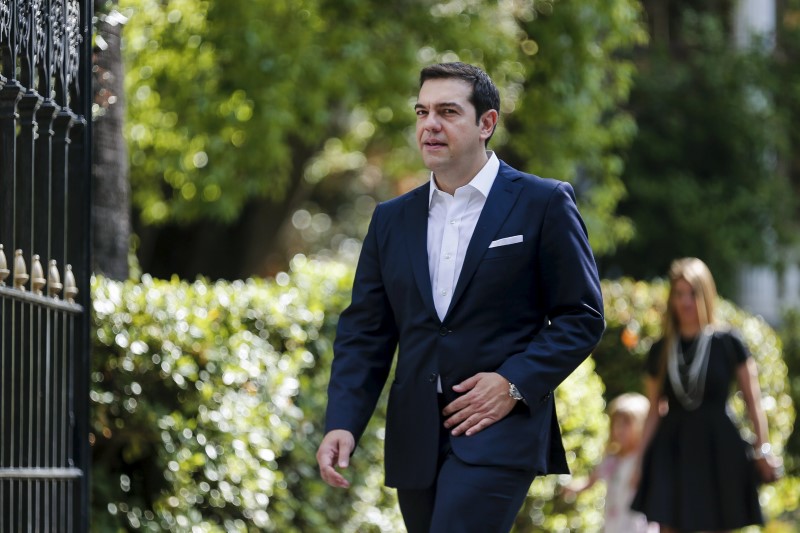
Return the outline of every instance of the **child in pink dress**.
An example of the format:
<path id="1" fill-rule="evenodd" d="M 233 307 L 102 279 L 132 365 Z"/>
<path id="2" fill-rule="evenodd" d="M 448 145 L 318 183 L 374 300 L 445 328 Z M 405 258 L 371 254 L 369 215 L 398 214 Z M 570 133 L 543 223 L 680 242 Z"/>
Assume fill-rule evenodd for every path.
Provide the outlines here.
<path id="1" fill-rule="evenodd" d="M 573 482 L 566 486 L 565 491 L 566 495 L 574 495 L 592 486 L 597 480 L 606 482 L 605 517 L 604 533 L 658 533 L 658 524 L 648 523 L 643 514 L 631 510 L 630 505 L 636 489 L 632 481 L 637 466 L 638 454 L 644 424 L 649 408 L 649 402 L 645 396 L 635 393 L 626 393 L 615 398 L 609 405 L 610 431 L 606 454 L 603 460 L 592 472 L 586 480 Z"/>

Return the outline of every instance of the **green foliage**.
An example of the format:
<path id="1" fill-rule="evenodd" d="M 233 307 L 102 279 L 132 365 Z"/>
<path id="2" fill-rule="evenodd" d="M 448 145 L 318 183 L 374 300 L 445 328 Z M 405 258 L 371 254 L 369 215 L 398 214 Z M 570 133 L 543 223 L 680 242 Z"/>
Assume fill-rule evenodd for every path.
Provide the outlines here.
<path id="1" fill-rule="evenodd" d="M 606 330 L 592 357 L 595 361 L 597 370 L 605 385 L 605 396 L 608 401 L 625 392 L 637 392 L 644 393 L 643 386 L 647 356 L 654 341 L 659 338 L 662 326 L 661 319 L 666 300 L 666 285 L 662 283 L 650 283 L 628 279 L 613 281 L 602 281 L 602 286 L 605 310 Z"/>
<path id="2" fill-rule="evenodd" d="M 449 52 L 436 35 L 430 39 L 430 45 L 420 50 L 421 63 L 458 59 L 484 64 L 501 90 L 502 106 L 499 127 L 490 145 L 501 158 L 523 170 L 573 182 L 594 250 L 601 254 L 608 253 L 631 236 L 632 229 L 628 220 L 613 213 L 625 190 L 620 178 L 622 167 L 617 152 L 629 143 L 635 132 L 635 125 L 623 108 L 631 85 L 634 66 L 628 56 L 631 49 L 647 39 L 640 18 L 640 3 L 627 0 L 581 2 L 562 0 L 555 2 L 519 2 L 506 13 L 514 16 L 503 24 L 505 35 L 496 36 L 490 27 L 470 49 L 465 35 Z M 372 142 L 365 150 L 367 163 L 355 179 L 332 172 L 317 185 L 303 211 L 314 213 L 336 211 L 333 225 L 325 232 L 316 232 L 297 226 L 299 237 L 293 244 L 303 243 L 315 250 L 331 246 L 334 250 L 341 241 L 336 234 L 363 235 L 364 227 L 356 222 L 365 216 L 356 209 L 341 209 L 345 205 L 361 202 L 368 195 L 379 200 L 420 183 L 417 150 L 396 143 L 392 146 Z M 314 160 L 328 170 L 336 168 L 335 161 L 341 159 L 340 144 L 334 144 L 336 151 L 325 151 Z M 394 112 L 401 123 L 411 125 L 412 115 L 406 104 Z M 472 6 L 483 14 L 490 10 L 489 3 Z M 376 176 L 400 182 L 392 189 Z M 389 149 L 383 157 L 380 152 L 386 145 Z M 378 122 L 379 132 L 387 128 Z M 509 38 L 514 40 L 510 49 Z"/>
<path id="3" fill-rule="evenodd" d="M 786 87 L 786 81 L 774 79 L 771 59 L 760 53 L 734 49 L 721 17 L 716 14 L 697 12 L 683 8 L 681 21 L 669 50 L 657 46 L 642 57 L 630 103 L 640 131 L 627 153 L 623 178 L 628 189 L 628 198 L 620 204 L 619 214 L 630 217 L 636 228 L 635 237 L 614 256 L 607 266 L 635 278 L 650 279 L 663 273 L 674 257 L 695 256 L 703 258 L 714 272 L 722 292 L 732 292 L 736 267 L 744 262 L 756 263 L 774 260 L 775 247 L 791 240 L 796 223 L 790 218 L 796 203 L 785 176 L 775 158 L 785 146 L 781 110 L 776 104 L 777 95 Z"/>
<path id="4" fill-rule="evenodd" d="M 246 203 L 256 198 L 290 201 L 287 195 L 300 181 L 306 189 L 333 184 L 314 198 L 324 212 L 351 200 L 353 177 L 380 199 L 396 192 L 391 184 L 418 173 L 421 163 L 409 136 L 415 117 L 408 100 L 415 94 L 419 67 L 437 61 L 463 60 L 485 66 L 501 88 L 508 130 L 502 124 L 494 141 L 503 156 L 532 172 L 577 182 L 595 248 L 603 252 L 630 235 L 630 224 L 612 214 L 622 193 L 620 160 L 613 152 L 629 141 L 635 129 L 629 117 L 619 110 L 629 91 L 634 66 L 623 54 L 645 40 L 638 1 L 630 0 L 480 2 L 341 0 L 264 1 L 230 0 L 120 0 L 120 8 L 129 18 L 124 31 L 128 117 L 126 128 L 131 154 L 131 178 L 135 206 L 144 224 L 185 223 L 207 218 L 229 223 L 237 219 Z"/>
<path id="5" fill-rule="evenodd" d="M 275 281 L 216 283 L 154 280 L 145 276 L 141 283 L 119 283 L 96 277 L 93 282 L 95 333 L 93 380 L 93 526 L 96 531 L 132 530 L 225 531 L 371 531 L 371 524 L 398 523 L 390 494 L 380 486 L 382 467 L 380 461 L 360 460 L 353 477 L 364 485 L 357 496 L 322 488 L 312 455 L 321 436 L 322 408 L 336 313 L 347 301 L 352 272 L 341 265 L 311 263 L 297 257 L 292 275 L 280 274 Z M 364 438 L 358 459 L 383 454 L 380 439 Z"/>
<path id="6" fill-rule="evenodd" d="M 595 253 L 603 255 L 613 251 L 618 243 L 627 241 L 634 231 L 629 220 L 616 214 L 616 206 L 626 191 L 621 178 L 623 163 L 618 153 L 634 136 L 636 128 L 631 116 L 624 110 L 633 82 L 635 67 L 629 56 L 632 49 L 647 42 L 646 30 L 641 25 L 641 3 L 624 0 L 535 2 L 536 16 L 520 20 L 520 26 L 527 39 L 520 44 L 523 53 L 520 76 L 524 77 L 514 112 L 507 117 L 508 145 L 501 150 L 520 167 L 540 175 L 569 181 L 575 185 L 582 214 L 589 228 L 590 240 Z"/>
<path id="7" fill-rule="evenodd" d="M 794 196 L 800 198 L 800 130 L 797 126 L 800 121 L 800 70 L 796 66 L 800 57 L 800 0 L 786 0 L 783 4 L 777 23 L 776 51 L 773 55 L 771 65 L 773 89 L 775 100 L 787 139 L 786 148 L 781 155 L 781 163 L 790 179 Z M 794 219 L 796 228 L 800 210 L 800 206 L 795 206 Z"/>
<path id="8" fill-rule="evenodd" d="M 338 313 L 348 301 L 353 270 L 336 263 L 311 261 L 296 256 L 290 272 L 280 274 L 273 280 L 218 282 L 143 279 L 121 283 L 98 277 L 93 280 L 94 346 L 91 399 L 93 406 L 93 526 L 95 531 L 145 530 L 208 531 L 274 531 L 284 533 L 314 531 L 374 532 L 403 530 L 393 491 L 383 487 L 383 430 L 386 403 L 381 403 L 358 448 L 348 473 L 354 487 L 347 492 L 327 487 L 319 477 L 314 456 L 322 434 L 333 339 Z M 588 361 L 556 393 L 570 465 L 583 471 L 600 457 L 607 430 L 603 412 L 602 385 Z M 599 493 L 572 505 L 554 499 L 559 480 L 553 476 L 536 481 L 516 531 L 537 531 L 548 523 L 598 524 Z"/>
<path id="9" fill-rule="evenodd" d="M 427 1 L 394 2 L 304 0 L 300 1 L 123 0 L 119 6 L 131 18 L 125 29 L 127 73 L 126 86 L 130 96 L 128 134 L 132 156 L 132 179 L 136 202 L 145 222 L 188 221 L 206 217 L 227 221 L 235 219 L 248 199 L 255 197 L 283 199 L 291 182 L 304 175 L 312 184 L 333 172 L 348 171 L 366 164 L 362 150 L 379 128 L 398 136 L 413 116 L 407 102 L 414 87 L 420 49 L 435 34 L 437 43 L 446 46 L 472 34 L 488 34 L 487 43 L 500 39 L 504 19 L 499 9 L 483 11 L 489 19 L 479 18 L 474 7 L 463 13 L 433 6 Z M 327 152 L 326 161 L 306 169 L 317 152 Z M 493 47 L 498 55 L 514 44 L 512 39 Z M 475 43 L 463 42 L 465 53 Z"/>
<path id="10" fill-rule="evenodd" d="M 629 391 L 641 391 L 646 359 L 651 345 L 661 336 L 661 318 L 667 297 L 668 285 L 664 280 L 651 283 L 623 279 L 602 282 L 607 330 L 601 343 L 593 355 L 599 374 L 606 385 L 606 398 L 610 399 L 621 393 Z M 779 452 L 783 450 L 792 431 L 795 418 L 795 408 L 790 393 L 787 366 L 783 359 L 781 341 L 772 328 L 761 319 L 747 314 L 727 301 L 721 299 L 717 310 L 719 320 L 739 330 L 759 369 L 759 381 L 762 393 L 762 404 L 768 420 L 771 441 Z M 767 516 L 773 520 L 770 525 L 772 531 L 784 531 L 780 523 L 797 516 L 800 481 L 795 477 L 788 477 L 778 483 L 762 487 L 760 497 Z M 734 420 L 747 438 L 752 436 L 741 393 L 737 392 L 730 401 Z"/>

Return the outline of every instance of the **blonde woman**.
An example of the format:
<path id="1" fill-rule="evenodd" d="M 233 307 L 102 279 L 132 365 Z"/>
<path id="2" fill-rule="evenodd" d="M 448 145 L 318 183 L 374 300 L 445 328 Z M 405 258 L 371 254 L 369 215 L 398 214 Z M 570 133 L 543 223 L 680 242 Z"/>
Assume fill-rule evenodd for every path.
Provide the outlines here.
<path id="1" fill-rule="evenodd" d="M 715 323 L 714 312 L 717 296 L 714 280 L 707 266 L 698 258 L 683 258 L 673 262 L 669 272 L 670 289 L 668 305 L 664 318 L 664 337 L 651 348 L 645 387 L 651 404 L 643 435 L 643 453 L 638 488 L 631 509 L 644 513 L 650 521 L 659 522 L 662 532 L 725 531 L 763 522 L 757 491 L 758 482 L 774 476 L 765 415 L 761 407 L 756 365 L 737 333 Z M 743 394 L 755 436 L 753 445 L 745 442 L 726 413 L 726 405 L 734 378 Z M 757 457 L 755 470 L 748 457 Z"/>

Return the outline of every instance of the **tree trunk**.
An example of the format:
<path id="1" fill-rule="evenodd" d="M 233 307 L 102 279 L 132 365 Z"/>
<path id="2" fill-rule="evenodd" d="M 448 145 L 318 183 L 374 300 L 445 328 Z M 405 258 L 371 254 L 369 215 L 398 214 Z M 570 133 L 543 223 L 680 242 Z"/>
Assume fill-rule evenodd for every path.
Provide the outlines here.
<path id="1" fill-rule="evenodd" d="M 127 279 L 129 274 L 128 260 L 131 226 L 130 214 L 131 210 L 128 155 L 123 132 L 125 108 L 123 80 L 124 74 L 120 44 L 122 30 L 121 17 L 114 16 L 115 1 L 109 10 L 109 4 L 103 0 L 95 0 L 95 9 L 99 16 L 96 30 L 98 38 L 94 58 L 94 101 L 102 110 L 94 121 L 93 149 L 94 159 L 92 168 L 94 193 L 92 211 L 93 251 L 94 271 L 113 279 L 122 280 Z M 112 16 L 104 15 L 111 10 Z"/>
<path id="2" fill-rule="evenodd" d="M 308 198 L 312 191 L 303 178 L 304 162 L 310 159 L 319 147 L 310 148 L 302 146 L 298 140 L 293 156 L 293 173 L 286 193 L 280 201 L 253 197 L 244 207 L 236 220 L 227 225 L 207 219 L 188 224 L 173 223 L 159 226 L 148 226 L 135 221 L 133 225 L 141 243 L 137 252 L 142 270 L 158 278 L 168 278 L 175 274 L 184 280 L 203 276 L 213 279 L 242 279 L 253 276 L 270 276 L 287 268 L 286 244 L 283 240 L 283 230 L 290 221 L 292 212 Z"/>

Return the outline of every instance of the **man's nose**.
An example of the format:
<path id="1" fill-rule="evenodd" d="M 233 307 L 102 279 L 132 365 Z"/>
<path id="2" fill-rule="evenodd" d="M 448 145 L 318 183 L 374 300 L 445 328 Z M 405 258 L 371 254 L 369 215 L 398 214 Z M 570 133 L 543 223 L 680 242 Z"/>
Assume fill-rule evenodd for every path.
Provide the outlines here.
<path id="1" fill-rule="evenodd" d="M 423 127 L 427 130 L 437 130 L 441 128 L 441 123 L 438 117 L 435 113 L 430 113 L 426 115 L 423 123 Z"/>

